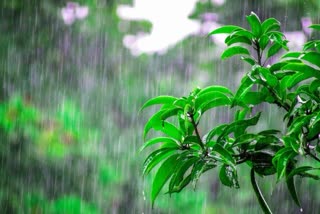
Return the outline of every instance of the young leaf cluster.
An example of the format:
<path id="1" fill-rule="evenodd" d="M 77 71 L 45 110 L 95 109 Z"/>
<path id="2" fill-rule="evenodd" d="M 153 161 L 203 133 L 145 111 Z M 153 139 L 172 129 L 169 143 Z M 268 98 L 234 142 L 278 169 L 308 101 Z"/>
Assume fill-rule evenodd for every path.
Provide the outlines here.
<path id="1" fill-rule="evenodd" d="M 145 139 L 149 131 L 153 129 L 163 133 L 164 137 L 157 137 L 147 140 L 141 149 L 158 144 L 146 159 L 143 166 L 143 174 L 147 175 L 152 169 L 159 165 L 152 184 L 151 197 L 152 205 L 166 183 L 168 187 L 167 194 L 178 193 L 190 184 L 195 188 L 198 180 L 203 173 L 210 169 L 217 168 L 221 183 L 229 187 L 239 188 L 237 165 L 244 164 L 251 168 L 250 180 L 259 203 L 265 213 L 272 213 L 255 179 L 255 175 L 266 176 L 275 175 L 278 181 L 284 180 L 293 199 L 297 206 L 301 207 L 294 180 L 298 175 L 306 178 L 319 179 L 313 172 L 320 169 L 305 165 L 300 156 L 307 158 L 316 162 L 320 162 L 320 102 L 320 40 L 315 40 L 305 43 L 302 52 L 288 52 L 283 55 L 278 62 L 267 66 L 270 58 L 280 54 L 281 50 L 288 51 L 286 36 L 280 31 L 280 22 L 272 17 L 261 22 L 256 14 L 252 13 L 246 18 L 251 29 L 247 29 L 237 26 L 227 25 L 214 30 L 208 35 L 221 34 L 227 34 L 225 41 L 227 47 L 221 56 L 222 60 L 239 55 L 240 59 L 248 63 L 251 67 L 242 78 L 240 85 L 234 93 L 224 86 L 214 85 L 202 89 L 196 88 L 186 97 L 159 96 L 151 99 L 144 104 L 142 109 L 155 105 L 161 105 L 160 110 L 150 117 L 144 128 Z M 277 106 L 286 112 L 283 118 L 287 130 L 283 134 L 279 130 L 269 129 L 254 133 L 247 131 L 248 127 L 258 125 L 261 112 L 254 115 L 252 109 L 263 103 Z M 198 127 L 205 112 L 216 107 L 235 108 L 234 120 L 214 127 L 207 133 L 200 135 Z M 320 25 L 311 25 L 312 30 L 320 30 Z"/>

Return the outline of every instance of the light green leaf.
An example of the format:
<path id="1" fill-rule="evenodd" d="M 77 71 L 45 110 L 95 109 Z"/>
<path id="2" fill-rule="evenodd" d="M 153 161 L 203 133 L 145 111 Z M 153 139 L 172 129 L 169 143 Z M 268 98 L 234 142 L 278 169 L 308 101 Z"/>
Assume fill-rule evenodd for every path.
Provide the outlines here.
<path id="1" fill-rule="evenodd" d="M 212 31 L 207 35 L 211 36 L 209 35 L 220 34 L 229 34 L 236 30 L 239 30 L 244 29 L 238 26 L 230 25 L 226 25 L 224 26 L 223 26 Z"/>
<path id="2" fill-rule="evenodd" d="M 211 92 L 218 92 L 231 95 L 232 97 L 233 95 L 233 94 L 231 90 L 226 87 L 217 85 L 213 85 L 202 89 L 197 95 L 197 97 L 198 97 L 206 93 Z"/>

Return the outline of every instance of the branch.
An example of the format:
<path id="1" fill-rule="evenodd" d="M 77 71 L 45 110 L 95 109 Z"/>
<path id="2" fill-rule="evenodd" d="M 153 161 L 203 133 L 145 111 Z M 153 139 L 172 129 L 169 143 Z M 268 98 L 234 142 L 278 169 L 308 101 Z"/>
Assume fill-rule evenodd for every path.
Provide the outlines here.
<path id="1" fill-rule="evenodd" d="M 189 118 L 190 116 L 191 122 L 195 130 L 196 135 L 199 141 L 199 144 L 204 151 L 205 149 L 205 147 L 203 142 L 202 141 L 201 137 L 197 128 L 197 125 L 194 119 L 194 115 L 192 113 L 188 113 Z"/>

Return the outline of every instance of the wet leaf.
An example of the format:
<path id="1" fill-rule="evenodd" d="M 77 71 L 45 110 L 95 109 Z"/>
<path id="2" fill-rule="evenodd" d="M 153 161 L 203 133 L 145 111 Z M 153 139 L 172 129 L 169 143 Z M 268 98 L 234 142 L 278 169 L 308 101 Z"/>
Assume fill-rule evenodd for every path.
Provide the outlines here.
<path id="1" fill-rule="evenodd" d="M 235 55 L 250 55 L 250 51 L 249 53 L 248 49 L 244 48 L 240 46 L 233 46 L 228 48 L 222 53 L 221 58 L 223 60 L 227 58 L 231 57 Z"/>
<path id="2" fill-rule="evenodd" d="M 178 158 L 180 154 L 176 154 L 169 157 L 169 158 L 165 160 L 159 168 L 156 174 L 152 184 L 151 196 L 152 206 L 154 205 L 155 200 L 163 187 L 173 174 L 176 168 L 177 163 L 177 158 Z"/>
<path id="3" fill-rule="evenodd" d="M 146 108 L 153 105 L 162 104 L 173 104 L 173 102 L 177 100 L 177 98 L 172 96 L 160 96 L 153 98 L 149 100 L 141 107 L 140 111 L 141 111 Z"/>
<path id="4" fill-rule="evenodd" d="M 244 29 L 238 26 L 230 25 L 225 25 L 210 32 L 208 35 L 221 34 L 229 34 L 236 30 L 239 30 Z"/>

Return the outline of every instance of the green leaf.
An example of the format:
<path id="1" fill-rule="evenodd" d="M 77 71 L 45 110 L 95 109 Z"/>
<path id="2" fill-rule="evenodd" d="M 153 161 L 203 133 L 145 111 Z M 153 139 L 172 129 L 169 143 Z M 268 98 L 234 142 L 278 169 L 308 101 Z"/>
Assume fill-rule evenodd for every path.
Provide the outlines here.
<path id="1" fill-rule="evenodd" d="M 170 178 L 173 174 L 176 168 L 177 162 L 178 164 L 177 159 L 180 155 L 181 154 L 176 154 L 169 157 L 169 158 L 165 160 L 159 168 L 157 172 L 153 181 L 151 193 L 152 208 L 155 200 L 158 195 L 165 184 Z"/>
<path id="2" fill-rule="evenodd" d="M 222 53 L 221 58 L 223 60 L 227 58 L 231 57 L 235 55 L 241 54 L 242 55 L 250 55 L 250 51 L 249 53 L 248 49 L 244 48 L 240 46 L 233 46 L 228 48 Z"/>
<path id="3" fill-rule="evenodd" d="M 272 214 L 272 213 L 267 203 L 264 198 L 256 181 L 255 177 L 255 173 L 253 168 L 252 167 L 250 175 L 251 181 L 251 183 L 252 185 L 257 198 L 260 205 L 260 206 L 264 212 L 264 213 L 268 214 Z"/>
<path id="4" fill-rule="evenodd" d="M 269 18 L 265 20 L 264 20 L 262 24 L 261 25 L 263 33 L 266 33 L 272 31 L 279 31 L 280 29 L 280 23 L 277 19 L 273 18 Z"/>
<path id="5" fill-rule="evenodd" d="M 228 45 L 227 46 L 233 45 L 231 44 L 241 43 L 251 45 L 252 43 L 250 39 L 248 37 L 244 36 L 233 36 L 226 42 L 224 42 Z"/>
<path id="6" fill-rule="evenodd" d="M 259 45 L 262 50 L 264 50 L 268 44 L 270 40 L 268 36 L 264 35 L 262 35 L 259 40 Z"/>
<path id="7" fill-rule="evenodd" d="M 253 84 L 253 83 L 252 79 L 247 76 L 246 76 L 242 78 L 241 83 L 236 93 L 232 102 L 231 107 L 235 107 L 233 106 L 241 104 L 243 98 L 248 91 L 252 88 Z"/>
<path id="8" fill-rule="evenodd" d="M 287 70 L 298 71 L 298 73 L 294 74 L 288 81 L 288 88 L 291 88 L 300 82 L 311 77 L 316 77 L 314 78 L 320 79 L 320 71 L 313 68 L 303 63 L 289 63 L 282 68 L 283 70 Z"/>
<path id="9" fill-rule="evenodd" d="M 198 97 L 206 93 L 213 92 L 218 92 L 231 95 L 232 97 L 233 95 L 233 94 L 230 89 L 229 89 L 226 87 L 217 85 L 213 85 L 202 89 L 197 95 L 197 97 Z"/>
<path id="10" fill-rule="evenodd" d="M 241 60 L 242 60 L 248 63 L 252 66 L 253 66 L 257 63 L 256 62 L 252 57 L 247 57 L 241 56 Z"/>
<path id="11" fill-rule="evenodd" d="M 262 32 L 262 28 L 260 20 L 258 16 L 253 12 L 252 11 L 250 15 L 246 17 L 248 22 L 249 22 L 249 24 L 251 28 L 252 33 L 257 37 L 261 37 L 260 36 Z"/>
<path id="12" fill-rule="evenodd" d="M 246 104 L 247 105 L 257 105 L 265 101 L 265 95 L 259 92 L 247 92 L 242 98 L 242 102 Z"/>
<path id="13" fill-rule="evenodd" d="M 271 129 L 267 130 L 265 130 L 258 133 L 260 135 L 273 135 L 278 134 L 281 132 L 279 130 Z"/>
<path id="14" fill-rule="evenodd" d="M 294 201 L 300 209 L 301 210 L 302 210 L 301 206 L 296 190 L 294 181 L 294 177 L 289 177 L 291 178 L 287 178 L 286 181 L 287 186 L 290 193 Z"/>
<path id="15" fill-rule="evenodd" d="M 156 130 L 160 130 L 162 128 L 163 122 L 161 119 L 162 114 L 167 110 L 161 110 L 157 112 L 152 116 L 150 118 L 145 125 L 144 129 L 143 138 L 144 136 L 144 140 L 150 130 L 153 128 Z"/>
<path id="16" fill-rule="evenodd" d="M 283 54 L 281 58 L 299 58 L 301 56 L 301 52 L 290 52 L 286 53 L 284 55 Z"/>
<path id="17" fill-rule="evenodd" d="M 213 145 L 212 149 L 212 153 L 216 153 L 220 155 L 220 156 L 224 161 L 224 163 L 233 167 L 235 167 L 235 161 L 231 154 L 224 148 L 219 144 L 214 144 L 216 145 Z"/>
<path id="18" fill-rule="evenodd" d="M 153 105 L 162 104 L 171 104 L 169 105 L 173 104 L 173 102 L 177 100 L 177 98 L 172 96 L 160 96 L 153 98 L 149 100 L 141 107 L 140 111 L 141 111 L 146 108 Z"/>
<path id="19" fill-rule="evenodd" d="M 301 56 L 300 58 L 315 65 L 319 68 L 320 68 L 320 53 L 314 52 L 308 52 L 302 55 Z"/>
<path id="20" fill-rule="evenodd" d="M 277 173 L 277 179 L 278 181 L 285 176 L 285 174 L 287 167 L 288 163 L 297 155 L 292 148 L 285 148 L 278 151 L 273 159 L 276 159 L 277 161 L 276 165 Z M 276 161 L 272 160 L 273 163 Z"/>
<path id="21" fill-rule="evenodd" d="M 259 67 L 259 70 L 260 76 L 263 81 L 268 83 L 269 86 L 274 87 L 277 85 L 278 85 L 278 79 L 272 74 L 271 73 L 269 69 L 261 67 L 260 69 Z"/>
<path id="22" fill-rule="evenodd" d="M 235 137 L 242 135 L 246 128 L 250 126 L 256 125 L 259 120 L 261 113 L 260 111 L 257 115 L 249 119 L 243 120 L 239 120 L 229 124 L 228 125 L 224 130 L 220 136 L 218 137 L 217 142 L 218 142 L 224 137 L 228 135 L 233 132 L 235 133 Z"/>
<path id="23" fill-rule="evenodd" d="M 144 162 L 143 167 L 143 175 L 147 175 L 153 168 L 163 160 L 173 153 L 177 149 L 171 148 L 161 148 L 163 149 L 159 149 L 153 152 L 148 156 Z"/>
<path id="24" fill-rule="evenodd" d="M 320 85 L 320 80 L 319 79 L 315 79 L 317 80 L 312 81 L 309 87 L 310 92 L 313 93 L 317 91 L 318 89 L 319 91 Z"/>
<path id="25" fill-rule="evenodd" d="M 191 180 L 191 173 L 190 176 L 187 176 L 188 179 L 184 179 L 186 178 L 184 177 L 189 168 L 199 160 L 199 158 L 197 157 L 192 157 L 184 160 L 180 160 L 177 166 L 177 170 L 176 171 L 173 175 L 170 181 L 169 185 L 169 189 L 168 193 L 180 192 Z"/>
<path id="26" fill-rule="evenodd" d="M 316 29 L 314 30 L 320 31 L 320 24 L 312 24 L 314 25 L 310 25 L 309 28 Z"/>
<path id="27" fill-rule="evenodd" d="M 197 188 L 196 187 L 196 185 L 200 177 L 203 173 L 206 167 L 207 162 L 203 160 L 199 160 L 194 166 L 191 173 L 191 178 L 193 189 Z"/>
<path id="28" fill-rule="evenodd" d="M 153 138 L 144 143 L 144 145 L 140 148 L 140 152 L 141 151 L 150 146 L 158 143 L 169 143 L 173 145 L 179 146 L 179 145 L 176 140 L 172 139 L 173 138 L 163 137 L 156 137 L 158 138 Z"/>
<path id="29" fill-rule="evenodd" d="M 302 167 L 298 167 L 290 171 L 290 173 L 288 173 L 287 177 L 285 178 L 290 179 L 296 175 L 298 175 L 302 174 L 307 171 L 314 170 L 320 170 L 320 168 L 316 168 L 309 166 L 300 166 Z"/>
<path id="30" fill-rule="evenodd" d="M 267 58 L 271 58 L 269 57 L 273 56 L 279 52 L 282 47 L 279 43 L 275 42 L 274 42 L 269 49 L 267 53 Z"/>
<path id="31" fill-rule="evenodd" d="M 226 186 L 230 187 L 239 188 L 239 185 L 236 170 L 233 168 L 225 164 L 224 163 L 221 167 L 220 171 L 219 176 L 221 183 L 225 185 Z"/>
<path id="32" fill-rule="evenodd" d="M 207 102 L 200 106 L 199 109 L 201 112 L 201 114 L 203 114 L 208 110 L 214 108 L 214 107 L 223 106 L 231 105 L 231 101 L 229 97 L 222 97 L 214 99 L 209 102 Z"/>
<path id="33" fill-rule="evenodd" d="M 164 121 L 162 126 L 161 131 L 167 135 L 179 141 L 181 141 L 182 140 L 183 132 L 175 126 L 172 124 L 165 121 Z"/>
<path id="34" fill-rule="evenodd" d="M 229 97 L 223 93 L 215 91 L 211 92 L 209 92 L 202 94 L 198 97 L 195 100 L 195 109 L 198 110 L 200 106 L 204 106 L 204 104 L 209 103 L 218 99 L 227 100 L 231 101 L 230 100 Z M 201 111 L 201 108 L 200 109 Z"/>
<path id="35" fill-rule="evenodd" d="M 221 135 L 221 134 L 225 128 L 225 127 L 229 126 L 227 124 L 224 124 L 217 126 L 210 131 L 208 133 L 206 136 L 206 143 L 207 143 L 216 135 Z"/>
<path id="36" fill-rule="evenodd" d="M 239 30 L 244 29 L 238 26 L 230 25 L 225 25 L 210 32 L 208 35 L 221 34 L 229 34 L 236 30 Z"/>
<path id="37" fill-rule="evenodd" d="M 170 117 L 173 116 L 179 115 L 178 114 L 178 113 L 183 111 L 182 110 L 181 108 L 173 107 L 175 108 L 170 108 L 166 110 L 162 113 L 160 118 L 161 120 L 165 120 Z"/>

